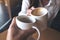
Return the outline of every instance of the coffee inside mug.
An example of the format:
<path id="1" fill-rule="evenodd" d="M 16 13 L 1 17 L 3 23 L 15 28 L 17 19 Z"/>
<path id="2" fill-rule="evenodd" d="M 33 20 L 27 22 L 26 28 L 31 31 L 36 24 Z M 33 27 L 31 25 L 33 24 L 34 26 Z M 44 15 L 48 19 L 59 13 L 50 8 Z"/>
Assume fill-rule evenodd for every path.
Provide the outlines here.
<path id="1" fill-rule="evenodd" d="M 34 20 L 33 18 L 28 16 L 28 17 L 24 15 L 20 15 L 22 16 L 18 16 L 17 19 L 22 22 L 27 23 L 34 23 L 35 22 L 35 18 Z"/>
<path id="2" fill-rule="evenodd" d="M 48 10 L 42 7 L 39 7 L 35 9 L 31 12 L 32 15 L 37 16 L 42 16 L 46 15 L 48 11 L 46 11 Z"/>

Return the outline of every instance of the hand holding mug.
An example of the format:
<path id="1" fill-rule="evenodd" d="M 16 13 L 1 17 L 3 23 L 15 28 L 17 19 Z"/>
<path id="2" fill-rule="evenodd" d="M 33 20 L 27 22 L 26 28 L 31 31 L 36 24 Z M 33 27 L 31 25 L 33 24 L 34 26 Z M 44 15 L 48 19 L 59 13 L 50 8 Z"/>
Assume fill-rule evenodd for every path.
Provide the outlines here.
<path id="1" fill-rule="evenodd" d="M 27 40 L 27 38 L 31 35 L 37 31 L 35 29 L 23 30 L 19 29 L 17 25 L 16 24 L 16 17 L 14 17 L 10 25 L 7 33 L 7 37 L 6 40 Z"/>

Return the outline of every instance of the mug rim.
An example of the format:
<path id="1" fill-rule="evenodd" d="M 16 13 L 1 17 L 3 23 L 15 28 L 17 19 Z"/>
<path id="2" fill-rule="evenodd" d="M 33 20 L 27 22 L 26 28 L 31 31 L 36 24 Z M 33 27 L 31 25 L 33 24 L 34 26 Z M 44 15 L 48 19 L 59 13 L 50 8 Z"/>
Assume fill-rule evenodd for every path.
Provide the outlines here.
<path id="1" fill-rule="evenodd" d="M 34 9 L 38 9 L 38 10 L 42 8 L 43 10 L 47 10 L 46 11 L 43 15 L 38 16 L 39 17 L 46 16 L 44 15 L 48 14 L 48 10 L 46 8 L 42 7 L 38 7 Z M 35 16 L 37 15 L 33 15 L 32 12 L 35 10 L 32 10 L 31 15 Z"/>
<path id="2" fill-rule="evenodd" d="M 30 16 L 22 15 L 18 16 L 15 18 L 20 22 L 29 24 L 27 23 L 35 23 L 37 21 L 35 19 Z M 26 17 L 32 22 L 24 22 L 19 20 L 18 17 L 22 17 L 20 16 L 25 16 L 26 19 Z M 31 20 L 31 18 L 32 18 L 32 19 Z"/>

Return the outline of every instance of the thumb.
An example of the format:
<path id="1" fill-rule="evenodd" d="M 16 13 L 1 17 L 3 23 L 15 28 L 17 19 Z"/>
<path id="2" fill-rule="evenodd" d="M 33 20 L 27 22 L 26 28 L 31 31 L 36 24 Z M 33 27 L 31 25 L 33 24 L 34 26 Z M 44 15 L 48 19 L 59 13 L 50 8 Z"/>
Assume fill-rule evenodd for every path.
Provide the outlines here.
<path id="1" fill-rule="evenodd" d="M 32 10 L 34 10 L 36 8 L 32 6 L 31 9 Z"/>
<path id="2" fill-rule="evenodd" d="M 10 25 L 11 28 L 13 25 L 13 28 L 16 24 L 16 17 L 14 17 Z"/>

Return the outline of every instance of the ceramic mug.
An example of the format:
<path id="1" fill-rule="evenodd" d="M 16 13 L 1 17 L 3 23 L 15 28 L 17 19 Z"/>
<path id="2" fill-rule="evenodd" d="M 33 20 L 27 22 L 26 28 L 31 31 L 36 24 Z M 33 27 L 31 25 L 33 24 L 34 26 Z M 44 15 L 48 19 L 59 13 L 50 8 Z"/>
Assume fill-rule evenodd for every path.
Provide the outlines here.
<path id="1" fill-rule="evenodd" d="M 31 16 L 37 20 L 37 21 L 36 25 L 40 27 L 41 30 L 43 30 L 47 28 L 47 24 L 48 18 L 48 10 L 46 8 L 42 7 L 37 7 L 39 8 L 35 8 L 31 13 Z"/>
<path id="2" fill-rule="evenodd" d="M 41 39 L 40 38 L 40 32 L 38 28 L 32 25 L 37 21 L 33 18 L 33 17 L 22 14 L 21 15 L 16 17 L 16 23 L 19 28 L 23 30 L 27 30 L 32 28 L 37 30 L 38 34 L 38 36 L 37 40 Z"/>

